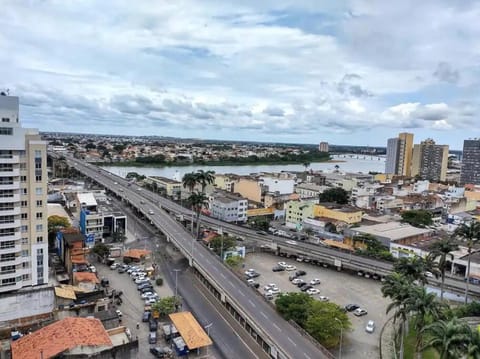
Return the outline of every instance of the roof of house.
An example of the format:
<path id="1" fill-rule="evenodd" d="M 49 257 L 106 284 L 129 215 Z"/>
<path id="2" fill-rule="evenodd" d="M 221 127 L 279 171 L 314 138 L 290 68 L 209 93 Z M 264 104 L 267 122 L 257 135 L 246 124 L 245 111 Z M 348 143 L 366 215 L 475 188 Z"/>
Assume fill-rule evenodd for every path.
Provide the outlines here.
<path id="1" fill-rule="evenodd" d="M 151 253 L 151 251 L 139 249 L 130 249 L 124 253 L 124 257 L 127 257 L 139 259 L 146 256 Z"/>
<path id="2" fill-rule="evenodd" d="M 191 350 L 211 345 L 212 343 L 211 339 L 207 335 L 204 330 L 190 312 L 179 312 L 168 315 L 184 340 L 187 347 Z"/>
<path id="3" fill-rule="evenodd" d="M 78 193 L 77 196 L 78 200 L 82 206 L 96 206 L 97 204 L 97 202 L 95 198 L 93 193 L 89 192 L 87 193 Z"/>
<path id="4" fill-rule="evenodd" d="M 100 282 L 96 274 L 91 272 L 74 272 L 73 275 L 74 282 L 89 282 L 100 283 Z"/>
<path id="5" fill-rule="evenodd" d="M 40 358 L 40 352 L 43 358 L 50 358 L 72 349 L 78 346 L 96 346 L 113 347 L 112 342 L 100 320 L 92 318 L 69 317 L 42 328 L 11 343 L 12 359 L 25 359 Z"/>
<path id="6" fill-rule="evenodd" d="M 62 298 L 76 300 L 76 298 L 75 291 L 70 287 L 56 287 L 54 288 L 55 292 L 55 295 Z"/>
<path id="7" fill-rule="evenodd" d="M 423 235 L 434 232 L 433 230 L 426 228 L 417 228 L 405 223 L 397 222 L 389 222 L 368 226 L 361 226 L 356 228 L 352 228 L 352 231 L 362 233 L 370 234 L 376 236 L 387 238 L 393 241 L 414 236 Z"/>

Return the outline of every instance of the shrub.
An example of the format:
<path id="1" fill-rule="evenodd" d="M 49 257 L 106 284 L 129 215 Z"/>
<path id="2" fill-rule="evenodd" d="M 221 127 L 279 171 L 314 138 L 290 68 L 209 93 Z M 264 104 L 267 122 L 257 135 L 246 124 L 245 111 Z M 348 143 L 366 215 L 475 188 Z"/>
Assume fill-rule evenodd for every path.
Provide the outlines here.
<path id="1" fill-rule="evenodd" d="M 163 284 L 163 278 L 159 277 L 156 279 L 156 285 L 158 286 L 162 286 Z"/>

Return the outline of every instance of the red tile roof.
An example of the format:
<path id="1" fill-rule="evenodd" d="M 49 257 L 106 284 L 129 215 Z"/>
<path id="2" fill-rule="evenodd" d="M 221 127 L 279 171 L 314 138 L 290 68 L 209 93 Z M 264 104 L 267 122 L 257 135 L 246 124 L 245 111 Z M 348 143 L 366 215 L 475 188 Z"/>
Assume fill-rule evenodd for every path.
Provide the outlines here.
<path id="1" fill-rule="evenodd" d="M 11 347 L 12 355 L 12 359 L 22 359 L 51 358 L 59 354 L 72 349 L 78 346 L 94 346 L 112 347 L 113 345 L 111 340 L 100 320 L 92 318 L 69 317 L 49 325 L 33 333 L 12 342 Z"/>
<path id="2" fill-rule="evenodd" d="M 147 256 L 152 252 L 148 250 L 136 249 L 131 249 L 127 251 L 126 251 L 123 256 L 133 258 L 140 259 Z"/>
<path id="3" fill-rule="evenodd" d="M 100 282 L 96 274 L 91 272 L 74 272 L 73 274 L 73 278 L 74 284 L 81 282 L 93 282 L 98 284 Z"/>

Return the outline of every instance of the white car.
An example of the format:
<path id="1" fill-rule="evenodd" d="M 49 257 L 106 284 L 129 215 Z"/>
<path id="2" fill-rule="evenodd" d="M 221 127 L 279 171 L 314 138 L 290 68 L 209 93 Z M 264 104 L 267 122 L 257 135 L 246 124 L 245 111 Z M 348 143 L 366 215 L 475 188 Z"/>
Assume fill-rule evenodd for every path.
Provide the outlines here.
<path id="1" fill-rule="evenodd" d="M 288 264 L 285 262 L 278 262 L 278 264 L 277 262 L 278 266 L 285 268 Z"/>
<path id="2" fill-rule="evenodd" d="M 425 277 L 432 278 L 434 276 L 433 273 L 432 273 L 428 271 L 427 271 L 424 273 Z"/>
<path id="3" fill-rule="evenodd" d="M 305 283 L 306 282 L 302 279 L 300 278 L 296 278 L 292 280 L 292 284 L 293 284 L 297 285 L 301 283 Z"/>
<path id="4" fill-rule="evenodd" d="M 121 311 L 117 309 L 116 311 L 115 311 L 118 317 L 121 318 L 122 318 L 123 315 Z"/>
<path id="5" fill-rule="evenodd" d="M 140 277 L 136 279 L 135 278 L 135 283 L 138 284 L 149 282 L 149 279 L 146 277 Z"/>
<path id="6" fill-rule="evenodd" d="M 277 295 L 281 293 L 281 290 L 279 288 L 275 287 L 276 288 L 273 288 L 267 291 L 267 293 L 269 293 L 273 295 Z"/>
<path id="7" fill-rule="evenodd" d="M 329 301 L 329 297 L 325 296 L 319 296 L 318 298 L 320 301 L 327 302 Z"/>
<path id="8" fill-rule="evenodd" d="M 269 284 L 268 284 L 264 287 L 264 291 L 268 292 L 270 290 L 275 289 L 273 288 L 278 289 L 277 285 L 273 283 Z"/>
<path id="9" fill-rule="evenodd" d="M 97 271 L 95 266 L 91 265 L 90 264 L 89 269 L 92 273 L 96 273 Z"/>
<path id="10" fill-rule="evenodd" d="M 119 266 L 119 263 L 113 263 L 110 267 L 110 269 L 114 270 L 115 269 Z"/>
<path id="11" fill-rule="evenodd" d="M 127 271 L 128 274 L 132 274 L 130 273 L 134 272 L 138 271 L 138 267 L 134 266 L 131 266 Z"/>
<path id="12" fill-rule="evenodd" d="M 287 265 L 285 268 L 286 271 L 293 271 L 297 269 L 295 266 L 291 265 Z"/>
<path id="13" fill-rule="evenodd" d="M 286 243 L 289 244 L 293 245 L 297 245 L 297 242 L 291 240 L 287 240 Z"/>
<path id="14" fill-rule="evenodd" d="M 145 301 L 145 305 L 147 305 L 147 306 L 152 304 L 156 302 L 158 300 L 156 299 L 151 297 L 151 298 L 146 299 Z"/>
<path id="15" fill-rule="evenodd" d="M 369 320 L 366 326 L 365 330 L 369 333 L 373 333 L 375 329 L 375 324 L 373 320 Z"/>
<path id="16" fill-rule="evenodd" d="M 250 275 L 248 274 L 253 273 L 257 271 L 254 269 L 249 269 L 244 272 L 245 275 Z"/>
<path id="17" fill-rule="evenodd" d="M 310 288 L 312 289 L 308 289 L 307 292 L 306 290 L 307 294 L 311 295 L 315 295 L 320 293 L 320 291 L 319 290 L 315 288 Z"/>
<path id="18" fill-rule="evenodd" d="M 148 299 L 150 297 L 154 296 L 154 293 L 152 292 L 146 292 L 142 294 L 141 293 L 141 298 L 144 299 Z"/>
<path id="19" fill-rule="evenodd" d="M 310 281 L 310 285 L 319 285 L 321 283 L 320 279 L 316 278 L 315 278 Z"/>

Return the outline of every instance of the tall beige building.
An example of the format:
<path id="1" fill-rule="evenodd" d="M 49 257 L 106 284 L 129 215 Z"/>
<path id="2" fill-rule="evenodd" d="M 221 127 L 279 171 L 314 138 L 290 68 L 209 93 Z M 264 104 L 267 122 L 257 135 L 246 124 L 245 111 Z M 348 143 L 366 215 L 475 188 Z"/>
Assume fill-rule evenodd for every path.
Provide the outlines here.
<path id="1" fill-rule="evenodd" d="M 411 133 L 400 133 L 397 138 L 393 138 L 389 139 L 387 145 L 386 172 L 387 173 L 411 177 L 411 166 L 413 146 L 413 141 L 414 135 Z"/>
<path id="2" fill-rule="evenodd" d="M 449 145 L 437 145 L 434 140 L 428 139 L 418 144 L 414 145 L 412 160 L 411 172 L 412 176 L 418 176 L 422 179 L 437 182 L 446 180 L 446 176 L 448 164 Z"/>
<path id="3" fill-rule="evenodd" d="M 14 290 L 29 286 L 44 284 L 48 282 L 48 253 L 47 200 L 46 142 L 41 140 L 37 130 L 22 128 L 19 121 L 19 97 L 6 96 L 3 92 L 0 96 L 0 243 L 0 293 Z"/>

